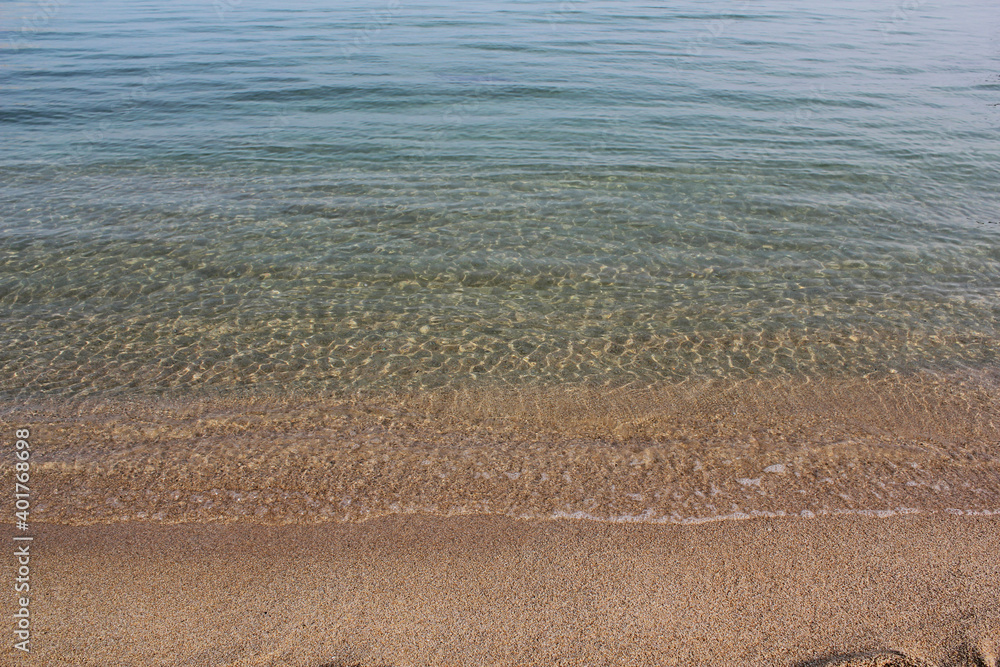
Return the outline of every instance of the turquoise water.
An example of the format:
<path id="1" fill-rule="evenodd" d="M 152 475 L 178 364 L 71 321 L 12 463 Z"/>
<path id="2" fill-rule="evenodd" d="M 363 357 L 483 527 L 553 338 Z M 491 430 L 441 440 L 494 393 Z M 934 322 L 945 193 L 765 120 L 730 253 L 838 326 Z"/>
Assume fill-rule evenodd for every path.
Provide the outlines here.
<path id="1" fill-rule="evenodd" d="M 738 3 L 545 2 L 289 2 L 277 7 L 247 0 L 164 3 L 100 1 L 3 4 L 0 8 L 0 176 L 0 388 L 7 397 L 107 395 L 118 392 L 340 390 L 431 387 L 480 381 L 646 386 L 693 377 L 839 376 L 994 367 L 1000 357 L 1000 15 L 992 2 L 844 2 L 828 5 L 756 0 Z"/>

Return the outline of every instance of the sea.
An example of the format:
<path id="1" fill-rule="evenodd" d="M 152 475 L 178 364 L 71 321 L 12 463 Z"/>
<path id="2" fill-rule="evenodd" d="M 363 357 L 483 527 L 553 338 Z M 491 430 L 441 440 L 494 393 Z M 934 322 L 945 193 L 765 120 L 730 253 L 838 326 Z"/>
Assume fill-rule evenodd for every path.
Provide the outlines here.
<path id="1" fill-rule="evenodd" d="M 30 428 L 40 491 L 37 520 L 64 523 L 226 521 L 281 523 L 362 520 L 400 512 L 679 523 L 764 516 L 938 512 L 984 514 L 1000 511 L 1000 22 L 994 0 L 844 0 L 840 2 L 591 0 L 178 0 L 38 0 L 0 3 L 0 412 L 5 438 Z"/>

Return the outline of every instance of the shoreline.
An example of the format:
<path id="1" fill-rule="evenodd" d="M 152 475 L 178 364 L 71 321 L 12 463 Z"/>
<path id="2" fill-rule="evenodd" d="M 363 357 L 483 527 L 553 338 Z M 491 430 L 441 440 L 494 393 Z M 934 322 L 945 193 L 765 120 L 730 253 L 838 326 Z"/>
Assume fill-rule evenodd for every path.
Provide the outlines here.
<path id="1" fill-rule="evenodd" d="M 409 515 L 378 518 L 359 524 L 272 525 L 123 523 L 85 526 L 33 524 L 33 664 L 114 665 L 280 665 L 401 667 L 405 665 L 686 665 L 707 664 L 804 665 L 996 665 L 1000 628 L 995 582 L 1000 579 L 1000 519 L 941 515 L 816 517 L 812 519 L 764 518 L 693 525 L 612 524 L 583 521 Z M 907 657 L 886 662 L 845 657 L 894 651 Z"/>
<path id="2" fill-rule="evenodd" d="M 0 429 L 31 429 L 32 664 L 357 667 L 513 665 L 611 666 L 735 664 L 799 667 L 999 667 L 1000 616 L 994 583 L 1000 579 L 1000 408 L 995 374 L 973 376 L 774 380 L 746 383 L 693 382 L 631 391 L 581 387 L 472 387 L 461 392 L 372 397 L 125 398 L 0 403 Z"/>
<path id="3" fill-rule="evenodd" d="M 494 515 L 544 519 L 573 515 L 600 520 L 668 522 L 707 521 L 720 517 L 884 513 L 910 509 L 990 513 L 1000 508 L 1000 395 L 990 377 L 970 381 L 922 376 L 844 381 L 808 379 L 735 384 L 693 383 L 633 391 L 573 387 L 471 388 L 464 393 L 385 396 L 378 400 L 326 397 L 98 400 L 0 405 L 0 431 L 32 430 L 33 521 L 63 524 L 145 521 L 172 523 L 244 521 L 265 524 L 352 522 L 391 514 Z"/>

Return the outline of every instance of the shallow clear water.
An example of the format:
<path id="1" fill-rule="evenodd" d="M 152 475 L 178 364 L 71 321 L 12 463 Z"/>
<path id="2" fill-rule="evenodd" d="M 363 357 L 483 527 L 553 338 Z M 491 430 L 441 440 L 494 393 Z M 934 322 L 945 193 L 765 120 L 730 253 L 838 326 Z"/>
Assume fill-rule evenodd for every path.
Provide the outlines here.
<path id="1" fill-rule="evenodd" d="M 858 376 L 875 372 L 989 368 L 1000 358 L 1000 15 L 984 0 L 947 5 L 853 1 L 807 7 L 768 0 L 728 3 L 548 2 L 286 3 L 279 7 L 248 1 L 160 3 L 102 1 L 4 4 L 0 82 L 0 288 L 2 389 L 10 397 L 217 389 L 339 391 L 374 387 L 414 388 L 490 381 L 644 386 L 692 377 L 741 379 L 775 375 Z"/>
<path id="2" fill-rule="evenodd" d="M 76 523 L 132 520 L 297 522 L 348 521 L 412 512 L 684 522 L 766 515 L 893 514 L 915 511 L 991 514 L 1000 509 L 1000 374 L 1000 14 L 985 0 L 953 4 L 842 1 L 828 8 L 759 0 L 723 5 L 594 1 L 287 3 L 275 8 L 250 0 L 174 2 L 4 3 L 0 84 L 0 397 L 0 430 L 32 429 L 34 520 Z"/>

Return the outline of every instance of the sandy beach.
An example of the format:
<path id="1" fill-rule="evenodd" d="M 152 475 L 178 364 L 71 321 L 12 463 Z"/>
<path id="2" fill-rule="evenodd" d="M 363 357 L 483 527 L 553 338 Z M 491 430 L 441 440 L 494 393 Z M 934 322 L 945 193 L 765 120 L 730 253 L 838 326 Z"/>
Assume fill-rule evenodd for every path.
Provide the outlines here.
<path id="1" fill-rule="evenodd" d="M 683 387 L 633 394 L 511 393 L 373 402 L 320 399 L 44 403 L 7 406 L 1 421 L 7 433 L 31 424 L 31 657 L 3 653 L 13 664 L 368 667 L 507 665 L 712 665 L 996 667 L 1000 632 L 1000 498 L 996 394 L 988 384 L 939 383 L 906 377 L 877 383 L 810 383 Z M 15 580 L 14 559 L 5 562 L 7 581 Z"/>
<path id="2" fill-rule="evenodd" d="M 271 526 L 202 524 L 164 526 L 137 522 L 82 526 L 36 525 L 33 550 L 34 633 L 32 657 L 11 664 L 70 665 L 379 665 L 828 665 L 997 665 L 1000 618 L 996 583 L 1000 578 L 998 519 L 924 514 L 882 519 L 856 516 L 725 521 L 691 526 L 598 523 L 590 521 L 527 521 L 498 517 L 394 516 L 353 524 Z"/>
<path id="3" fill-rule="evenodd" d="M 0 667 L 643 667 L 1000 667 L 1000 50 L 997 0 L 934 2 L 510 2 L 164 2 L 34 0 L 1 3 L 0 200 L 0 540 L 0 614 L 7 614 Z"/>

